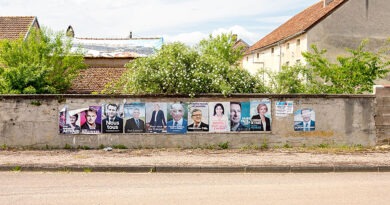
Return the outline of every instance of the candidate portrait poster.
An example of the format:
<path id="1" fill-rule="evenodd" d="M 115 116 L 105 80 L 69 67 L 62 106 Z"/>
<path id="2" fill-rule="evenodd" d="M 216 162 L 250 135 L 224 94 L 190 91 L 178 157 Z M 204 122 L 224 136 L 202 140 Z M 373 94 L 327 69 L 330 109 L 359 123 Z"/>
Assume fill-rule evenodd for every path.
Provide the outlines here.
<path id="1" fill-rule="evenodd" d="M 210 124 L 209 129 L 210 127 L 210 132 L 229 132 L 230 130 L 229 116 L 230 108 L 230 102 L 209 102 L 209 120 Z"/>
<path id="2" fill-rule="evenodd" d="M 167 120 L 167 103 L 159 102 L 154 102 L 152 103 L 147 103 L 145 104 L 146 114 L 146 131 L 150 133 L 157 133 L 166 132 Z"/>
<path id="3" fill-rule="evenodd" d="M 193 102 L 188 104 L 188 122 L 187 131 L 190 132 L 208 132 L 209 130 L 209 114 L 208 103 L 206 102 Z"/>
<path id="4" fill-rule="evenodd" d="M 100 106 L 90 106 L 80 113 L 80 117 L 81 133 L 84 134 L 97 134 L 101 133 L 101 123 L 102 107 Z"/>
<path id="5" fill-rule="evenodd" d="M 187 104 L 185 103 L 178 102 L 174 102 L 172 103 L 168 103 L 167 108 L 167 133 L 180 134 L 186 133 L 188 124 L 187 117 L 188 117 L 187 112 Z"/>
<path id="6" fill-rule="evenodd" d="M 260 100 L 252 100 L 250 101 L 251 125 L 250 127 L 251 131 L 271 131 L 271 125 L 272 121 L 271 114 L 271 101 L 268 99 L 264 99 Z"/>
<path id="7" fill-rule="evenodd" d="M 250 102 L 240 102 L 236 101 L 238 102 L 230 102 L 230 119 L 229 117 L 230 125 L 230 130 L 233 131 L 250 131 L 251 120 L 250 109 Z"/>
<path id="8" fill-rule="evenodd" d="M 80 112 L 81 112 L 87 109 L 86 108 L 76 109 L 69 109 L 68 105 L 66 105 L 61 109 L 60 114 L 60 133 L 65 134 L 79 134 L 81 130 L 80 123 Z"/>
<path id="9" fill-rule="evenodd" d="M 313 109 L 309 108 L 298 109 L 294 114 L 294 131 L 315 131 L 315 113 Z"/>
<path id="10" fill-rule="evenodd" d="M 122 104 L 118 102 L 110 102 L 112 103 L 103 104 L 102 107 L 102 132 L 105 133 L 123 133 L 123 104 Z"/>
<path id="11" fill-rule="evenodd" d="M 128 103 L 124 104 L 124 113 L 125 125 L 124 129 L 125 133 L 142 133 L 146 132 L 146 124 L 145 103 L 137 102 L 131 102 L 133 103 Z"/>

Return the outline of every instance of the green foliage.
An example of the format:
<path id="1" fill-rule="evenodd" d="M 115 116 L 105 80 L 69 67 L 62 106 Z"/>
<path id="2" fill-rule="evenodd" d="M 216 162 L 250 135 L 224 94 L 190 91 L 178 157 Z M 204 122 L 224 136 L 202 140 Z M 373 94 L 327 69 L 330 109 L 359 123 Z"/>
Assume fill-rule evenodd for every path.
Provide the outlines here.
<path id="1" fill-rule="evenodd" d="M 117 144 L 119 145 L 112 145 L 113 148 L 118 149 L 128 149 L 128 147 L 126 147 L 126 146 L 122 144 Z"/>
<path id="2" fill-rule="evenodd" d="M 348 56 L 339 56 L 337 59 L 337 63 L 332 63 L 324 57 L 326 50 L 320 50 L 314 45 L 312 45 L 313 52 L 303 52 L 302 55 L 303 55 L 315 74 L 324 80 L 325 84 L 322 85 L 322 89 L 325 93 L 346 94 L 360 94 L 366 92 L 372 92 L 374 80 L 385 77 L 389 70 L 390 61 L 386 60 L 386 49 L 376 53 L 367 51 L 366 52 L 365 47 L 368 41 L 364 40 L 356 50 L 351 49 L 347 49 L 350 55 Z"/>
<path id="3" fill-rule="evenodd" d="M 92 169 L 90 168 L 84 168 L 83 171 L 85 173 L 91 173 L 92 171 Z"/>
<path id="4" fill-rule="evenodd" d="M 21 166 L 16 166 L 11 169 L 11 170 L 15 172 L 19 172 L 23 170 L 22 169 Z"/>
<path id="5" fill-rule="evenodd" d="M 261 92 L 263 88 L 255 76 L 249 75 L 251 74 L 238 66 L 237 62 L 242 56 L 241 49 L 233 50 L 232 34 L 222 34 L 222 35 L 202 41 L 198 45 L 193 48 L 177 42 L 165 45 L 155 55 L 144 58 L 140 58 L 127 64 L 128 70 L 119 81 L 108 86 L 102 93 L 120 93 L 143 94 L 147 93 L 188 94 L 192 96 L 199 93 L 221 93 L 225 95 L 232 93 L 248 93 Z"/>
<path id="6" fill-rule="evenodd" d="M 72 45 L 70 40 L 65 38 L 62 33 L 53 33 L 47 29 L 39 30 L 32 29 L 26 39 L 22 37 L 16 40 L 4 40 L 0 41 L 0 93 L 11 94 L 25 94 L 48 93 L 64 93 L 70 86 L 72 81 L 78 74 L 79 70 L 85 68 L 83 57 L 79 51 L 71 52 Z"/>
<path id="7" fill-rule="evenodd" d="M 218 147 L 221 149 L 228 149 L 229 147 L 229 143 L 227 140 L 226 142 L 222 142 L 218 144 Z"/>
<path id="8" fill-rule="evenodd" d="M 32 100 L 31 103 L 31 105 L 40 106 L 41 104 L 42 103 L 38 100 Z"/>
<path id="9" fill-rule="evenodd" d="M 363 41 L 356 50 L 348 49 L 349 56 L 339 56 L 336 63 L 331 63 L 325 56 L 327 50 L 320 50 L 314 45 L 312 45 L 312 52 L 303 52 L 302 54 L 309 66 L 297 64 L 292 66 L 283 66 L 280 72 L 274 73 L 264 70 L 260 71 L 257 75 L 260 79 L 265 75 L 268 82 L 268 89 L 270 93 L 278 93 L 282 94 L 293 93 L 303 93 L 318 94 L 322 93 L 337 94 L 360 94 L 366 92 L 372 92 L 374 81 L 379 78 L 383 78 L 389 71 L 390 62 L 386 54 L 389 50 L 386 43 L 378 53 L 366 51 L 365 48 L 367 41 Z"/>
<path id="10" fill-rule="evenodd" d="M 72 149 L 74 148 L 70 145 L 66 143 L 64 147 L 64 149 Z"/>
<path id="11" fill-rule="evenodd" d="M 287 143 L 286 142 L 283 146 L 283 148 L 290 149 L 288 148 L 292 148 L 292 146 Z"/>

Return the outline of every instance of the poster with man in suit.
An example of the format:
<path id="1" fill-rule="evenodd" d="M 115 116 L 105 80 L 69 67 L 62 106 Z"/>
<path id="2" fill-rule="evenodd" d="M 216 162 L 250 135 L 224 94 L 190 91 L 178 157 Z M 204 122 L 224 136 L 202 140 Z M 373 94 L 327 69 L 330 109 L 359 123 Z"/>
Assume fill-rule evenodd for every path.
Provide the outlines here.
<path id="1" fill-rule="evenodd" d="M 315 129 L 315 112 L 310 108 L 304 108 L 297 110 L 294 114 L 294 131 L 314 131 Z"/>
<path id="2" fill-rule="evenodd" d="M 137 102 L 133 102 L 135 103 L 126 103 L 124 106 L 125 115 L 125 119 L 126 121 L 124 131 L 125 129 L 125 133 L 143 133 L 146 131 L 145 118 L 145 103 Z"/>
<path id="3" fill-rule="evenodd" d="M 108 104 L 103 104 L 103 112 L 104 114 L 102 122 L 102 132 L 105 133 L 123 133 L 123 120 L 121 116 L 123 116 L 123 106 L 120 104 L 110 103 Z"/>

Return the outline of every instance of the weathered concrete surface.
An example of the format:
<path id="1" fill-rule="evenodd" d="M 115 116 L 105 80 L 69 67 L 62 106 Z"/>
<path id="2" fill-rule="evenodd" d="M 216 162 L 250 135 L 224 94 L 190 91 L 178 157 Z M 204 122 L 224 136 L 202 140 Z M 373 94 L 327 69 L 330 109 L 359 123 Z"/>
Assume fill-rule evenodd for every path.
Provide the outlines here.
<path id="1" fill-rule="evenodd" d="M 375 117 L 376 125 L 377 144 L 381 145 L 386 144 L 390 144 L 390 86 L 384 87 L 386 86 L 382 87 L 378 87 L 377 86 L 375 96 L 376 94 L 376 113 Z"/>
<path id="2" fill-rule="evenodd" d="M 245 94 L 243 95 L 233 95 L 226 98 L 221 95 L 203 95 L 193 98 L 188 98 L 184 96 L 171 96 L 161 95 L 139 96 L 67 95 L 34 95 L 0 96 L 0 142 L 9 146 L 46 147 L 63 147 L 68 144 L 74 147 L 81 146 L 97 147 L 102 144 L 107 145 L 123 144 L 130 148 L 147 147 L 197 147 L 207 145 L 214 145 L 225 142 L 229 142 L 230 147 L 237 148 L 250 144 L 260 145 L 266 143 L 271 146 L 288 144 L 293 146 L 302 145 L 313 145 L 322 143 L 343 145 L 348 144 L 374 145 L 377 141 L 374 116 L 375 112 L 375 95 L 254 95 Z M 81 107 L 93 105 L 99 105 L 113 101 L 121 101 L 125 99 L 129 102 L 133 101 L 150 102 L 165 102 L 182 101 L 186 102 L 247 101 L 251 99 L 262 99 L 269 98 L 272 103 L 272 132 L 208 133 L 188 133 L 184 135 L 162 134 L 110 134 L 88 135 L 66 135 L 58 133 L 58 112 L 65 104 L 71 107 Z M 294 115 L 290 114 L 286 117 L 275 117 L 275 101 L 294 101 L 294 111 L 303 108 L 312 108 L 316 114 L 316 130 L 311 132 L 294 132 Z"/>

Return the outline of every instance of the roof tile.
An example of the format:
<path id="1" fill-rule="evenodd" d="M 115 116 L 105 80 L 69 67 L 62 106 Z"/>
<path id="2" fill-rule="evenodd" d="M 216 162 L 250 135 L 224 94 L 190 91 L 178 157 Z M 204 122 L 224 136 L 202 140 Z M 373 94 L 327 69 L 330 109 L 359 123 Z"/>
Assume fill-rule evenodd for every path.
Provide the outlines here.
<path id="1" fill-rule="evenodd" d="M 25 36 L 25 35 L 28 31 L 33 23 L 36 17 L 32 16 L 0 16 L 0 39 L 16 39 L 20 37 L 20 35 Z"/>
<path id="2" fill-rule="evenodd" d="M 98 92 L 102 91 L 105 87 L 106 84 L 115 80 L 119 79 L 126 70 L 126 68 L 89 68 L 85 70 L 82 70 L 78 76 L 73 82 L 71 87 L 68 91 L 68 93 L 89 94 L 93 92 Z"/>
<path id="3" fill-rule="evenodd" d="M 255 50 L 263 48 L 278 42 L 282 40 L 300 33 L 305 32 L 320 21 L 331 13 L 343 3 L 349 0 L 334 0 L 328 5 L 324 7 L 322 0 L 317 3 L 309 7 L 303 11 L 293 17 L 276 29 L 250 47 L 246 52 L 249 53 Z"/>

